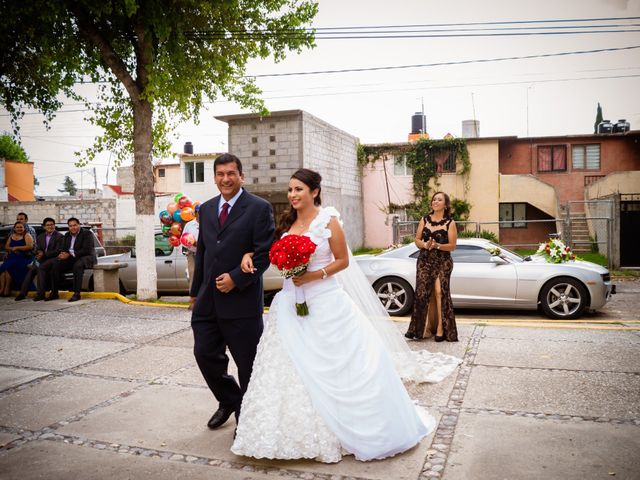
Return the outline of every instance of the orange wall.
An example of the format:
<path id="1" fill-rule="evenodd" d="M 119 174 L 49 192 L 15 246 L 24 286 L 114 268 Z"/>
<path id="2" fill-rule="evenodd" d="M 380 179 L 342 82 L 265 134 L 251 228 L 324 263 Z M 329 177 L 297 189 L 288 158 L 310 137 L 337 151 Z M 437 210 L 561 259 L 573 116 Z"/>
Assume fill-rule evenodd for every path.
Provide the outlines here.
<path id="1" fill-rule="evenodd" d="M 558 193 L 560 203 L 564 203 L 570 200 L 584 200 L 584 184 L 586 176 L 606 175 L 610 173 L 621 171 L 640 170 L 640 134 L 627 134 L 625 135 L 597 135 L 573 138 L 569 137 L 530 138 L 524 139 L 506 139 L 500 141 L 499 156 L 499 168 L 501 174 L 534 174 L 542 181 L 555 187 Z M 537 172 L 537 147 L 544 145 L 566 145 L 567 167 L 566 172 Z M 600 144 L 601 170 L 573 170 L 571 163 L 572 152 L 571 145 Z"/>
<path id="2" fill-rule="evenodd" d="M 5 182 L 8 194 L 19 201 L 34 201 L 34 187 L 33 162 L 23 163 L 7 160 L 5 160 Z"/>

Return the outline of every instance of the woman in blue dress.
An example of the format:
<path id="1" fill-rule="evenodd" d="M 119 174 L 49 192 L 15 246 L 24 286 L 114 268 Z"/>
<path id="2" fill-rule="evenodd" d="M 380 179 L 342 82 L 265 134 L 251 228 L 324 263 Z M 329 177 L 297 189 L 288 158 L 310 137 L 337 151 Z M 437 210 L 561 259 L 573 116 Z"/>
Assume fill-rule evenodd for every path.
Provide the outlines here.
<path id="1" fill-rule="evenodd" d="M 33 259 L 31 254 L 34 240 L 30 234 L 26 232 L 25 226 L 20 222 L 16 222 L 11 233 L 6 242 L 5 247 L 6 255 L 4 261 L 0 267 L 0 296 L 6 297 L 11 295 L 12 284 L 15 289 L 20 289 L 28 270 L 28 266 Z"/>

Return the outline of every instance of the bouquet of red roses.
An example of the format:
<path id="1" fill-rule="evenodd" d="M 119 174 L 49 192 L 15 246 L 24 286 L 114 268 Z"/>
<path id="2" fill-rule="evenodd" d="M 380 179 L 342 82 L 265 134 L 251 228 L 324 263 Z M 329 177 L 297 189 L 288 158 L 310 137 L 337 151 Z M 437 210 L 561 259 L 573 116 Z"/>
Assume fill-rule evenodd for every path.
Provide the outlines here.
<path id="1" fill-rule="evenodd" d="M 308 236 L 295 235 L 286 235 L 272 245 L 269 254 L 270 263 L 276 266 L 283 277 L 288 278 L 301 275 L 306 271 L 310 261 L 311 255 L 316 251 L 316 245 Z M 296 288 L 296 311 L 299 316 L 303 316 L 308 315 L 309 311 L 304 296 L 304 292 L 301 288 Z"/>

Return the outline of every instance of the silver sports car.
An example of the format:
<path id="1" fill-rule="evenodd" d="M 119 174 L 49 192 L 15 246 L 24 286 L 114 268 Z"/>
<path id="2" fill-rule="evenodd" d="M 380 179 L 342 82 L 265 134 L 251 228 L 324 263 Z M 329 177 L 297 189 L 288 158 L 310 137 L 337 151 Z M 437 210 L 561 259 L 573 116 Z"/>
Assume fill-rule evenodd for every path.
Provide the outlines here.
<path id="1" fill-rule="evenodd" d="M 615 286 L 611 284 L 609 270 L 592 262 L 572 261 L 559 264 L 547 263 L 544 258 L 537 256 L 524 258 L 519 255 L 483 239 L 459 239 L 456 250 L 452 253 L 454 264 L 451 280 L 451 293 L 454 307 L 505 309 L 541 309 L 549 317 L 555 319 L 573 319 L 578 317 L 586 310 L 595 310 L 602 307 L 615 291 Z M 399 316 L 408 314 L 413 307 L 418 249 L 414 243 L 376 255 L 365 255 L 355 257 L 389 314 Z"/>

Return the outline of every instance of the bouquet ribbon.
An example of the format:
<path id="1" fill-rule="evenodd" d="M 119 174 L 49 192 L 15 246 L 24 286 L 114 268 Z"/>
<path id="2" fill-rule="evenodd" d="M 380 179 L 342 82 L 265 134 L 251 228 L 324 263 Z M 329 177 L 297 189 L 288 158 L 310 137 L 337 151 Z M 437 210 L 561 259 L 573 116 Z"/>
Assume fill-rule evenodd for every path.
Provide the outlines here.
<path id="1" fill-rule="evenodd" d="M 295 286 L 295 300 L 296 312 L 298 316 L 305 316 L 309 314 L 309 310 L 306 301 L 304 290 L 302 287 Z"/>

